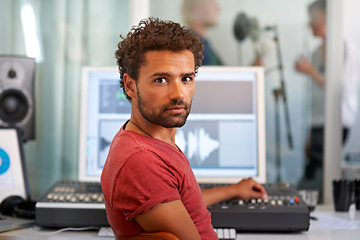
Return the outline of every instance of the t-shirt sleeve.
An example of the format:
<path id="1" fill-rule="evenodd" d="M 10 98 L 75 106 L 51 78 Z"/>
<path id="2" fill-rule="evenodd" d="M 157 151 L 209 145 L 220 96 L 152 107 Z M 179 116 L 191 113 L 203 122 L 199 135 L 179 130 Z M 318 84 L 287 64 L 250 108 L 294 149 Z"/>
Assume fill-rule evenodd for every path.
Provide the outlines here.
<path id="1" fill-rule="evenodd" d="M 156 154 L 148 150 L 144 150 L 136 153 L 131 156 L 122 167 L 116 180 L 113 202 L 114 207 L 121 209 L 124 213 L 125 217 L 129 220 L 140 214 L 145 213 L 160 203 L 170 202 L 181 198 L 178 190 L 179 182 L 176 170 L 172 168 Z"/>

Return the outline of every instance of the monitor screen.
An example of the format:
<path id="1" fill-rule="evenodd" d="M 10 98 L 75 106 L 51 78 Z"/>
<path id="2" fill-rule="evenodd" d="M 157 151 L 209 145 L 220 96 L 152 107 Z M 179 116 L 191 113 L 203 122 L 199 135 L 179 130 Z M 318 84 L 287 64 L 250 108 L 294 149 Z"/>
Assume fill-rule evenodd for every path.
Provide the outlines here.
<path id="1" fill-rule="evenodd" d="M 201 67 L 195 81 L 196 88 L 192 104 L 191 112 L 185 125 L 177 130 L 176 137 L 176 143 L 187 157 L 194 172 L 199 182 L 234 183 L 246 177 L 251 177 L 264 184 L 266 180 L 265 145 L 264 80 L 264 73 L 263 68 L 257 67 Z M 84 67 L 83 71 L 82 88 L 80 152 L 79 173 L 79 181 L 99 181 L 102 169 L 113 137 L 130 116 L 131 104 L 125 97 L 119 85 L 119 74 L 116 67 Z"/>

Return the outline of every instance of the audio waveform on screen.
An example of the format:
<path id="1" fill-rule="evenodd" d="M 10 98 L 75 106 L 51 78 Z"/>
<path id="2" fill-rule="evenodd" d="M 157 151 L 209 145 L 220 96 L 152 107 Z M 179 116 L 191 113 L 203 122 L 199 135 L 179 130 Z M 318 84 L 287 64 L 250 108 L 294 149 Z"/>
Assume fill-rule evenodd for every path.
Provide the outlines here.
<path id="1" fill-rule="evenodd" d="M 187 131 L 187 137 L 185 132 L 179 129 L 176 135 L 176 143 L 184 153 L 191 162 L 191 159 L 193 163 L 196 162 L 196 165 L 202 165 L 209 157 L 211 153 L 220 148 L 220 143 L 218 140 L 211 138 L 210 134 L 206 132 L 204 128 L 196 128 L 191 131 Z"/>

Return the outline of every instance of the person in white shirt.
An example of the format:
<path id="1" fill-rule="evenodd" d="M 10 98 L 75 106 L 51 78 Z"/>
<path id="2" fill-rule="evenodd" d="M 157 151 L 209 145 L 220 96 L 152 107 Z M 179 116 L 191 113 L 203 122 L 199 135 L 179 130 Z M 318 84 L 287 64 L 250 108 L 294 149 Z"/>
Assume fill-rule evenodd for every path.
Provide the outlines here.
<path id="1" fill-rule="evenodd" d="M 324 143 L 324 113 L 325 91 L 324 87 L 326 83 L 325 74 L 326 40 L 326 0 L 318 0 L 309 5 L 310 24 L 314 36 L 322 38 L 322 44 L 313 52 L 311 61 L 302 56 L 296 63 L 295 67 L 298 72 L 308 75 L 312 79 L 311 94 L 311 130 L 305 148 L 305 154 L 307 158 L 307 163 L 303 180 L 312 183 L 312 188 L 318 189 L 321 193 L 322 185 L 323 151 Z M 343 133 L 343 144 L 345 143 L 350 130 L 356 119 L 358 108 L 358 88 L 360 76 L 360 51 L 356 45 L 349 40 L 344 40 L 344 63 L 342 77 L 342 97 L 341 106 Z M 309 187 L 309 185 L 305 185 L 300 187 Z"/>

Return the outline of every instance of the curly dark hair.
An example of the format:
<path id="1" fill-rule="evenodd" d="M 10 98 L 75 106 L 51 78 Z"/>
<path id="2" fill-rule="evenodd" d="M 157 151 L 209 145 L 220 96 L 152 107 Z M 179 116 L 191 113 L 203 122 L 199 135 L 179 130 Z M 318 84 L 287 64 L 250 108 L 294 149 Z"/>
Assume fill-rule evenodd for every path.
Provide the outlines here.
<path id="1" fill-rule="evenodd" d="M 143 63 L 144 65 L 145 58 L 145 54 L 150 51 L 156 51 L 167 50 L 175 52 L 179 52 L 185 50 L 189 50 L 193 53 L 195 65 L 194 68 L 196 74 L 198 69 L 202 64 L 203 54 L 203 46 L 198 37 L 198 36 L 179 24 L 171 21 L 166 21 L 155 18 L 149 18 L 140 21 L 139 25 L 132 28 L 125 38 L 120 35 L 122 39 L 118 44 L 118 48 L 115 53 L 120 74 L 120 85 L 127 99 L 132 100 L 127 94 L 124 85 L 123 77 L 125 73 L 128 73 L 131 78 L 137 81 L 140 68 Z"/>

